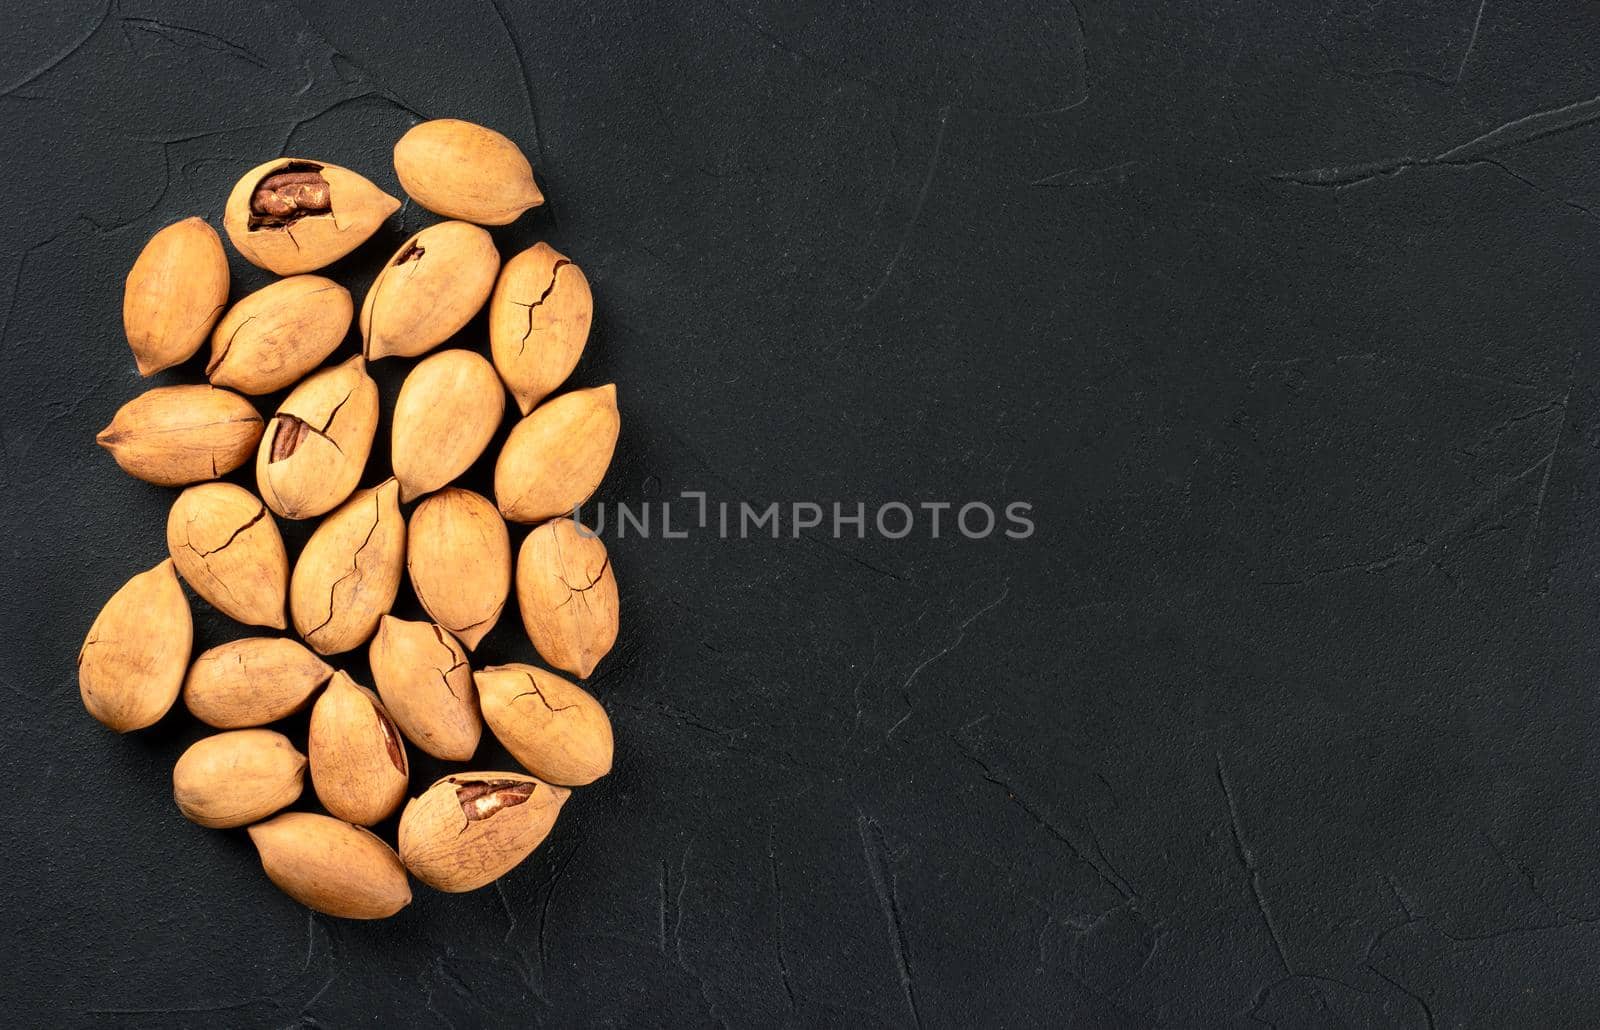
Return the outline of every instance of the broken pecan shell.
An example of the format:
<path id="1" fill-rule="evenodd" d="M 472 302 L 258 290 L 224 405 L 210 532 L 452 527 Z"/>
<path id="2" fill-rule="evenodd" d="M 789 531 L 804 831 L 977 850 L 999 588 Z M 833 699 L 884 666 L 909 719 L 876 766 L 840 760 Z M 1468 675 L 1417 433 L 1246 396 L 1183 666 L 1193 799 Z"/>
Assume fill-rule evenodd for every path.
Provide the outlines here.
<path id="1" fill-rule="evenodd" d="M 256 465 L 257 483 L 264 501 L 272 511 L 285 518 L 300 519 L 327 513 L 347 498 L 358 484 L 369 456 L 379 417 L 378 386 L 366 372 L 364 359 L 356 356 L 341 364 L 324 370 L 306 379 L 286 397 L 261 438 Z"/>
<path id="2" fill-rule="evenodd" d="M 470 772 L 445 777 L 408 803 L 400 819 L 398 842 L 401 860 L 415 877 L 443 892 L 465 892 L 487 885 L 525 860 L 548 835 L 571 791 L 519 773 L 499 772 Z"/>
<path id="3" fill-rule="evenodd" d="M 236 249 L 252 263 L 282 276 L 314 271 L 346 255 L 371 236 L 385 220 L 398 209 L 401 203 L 359 174 L 336 165 L 299 158 L 279 158 L 254 167 L 238 181 L 226 202 L 223 225 Z"/>

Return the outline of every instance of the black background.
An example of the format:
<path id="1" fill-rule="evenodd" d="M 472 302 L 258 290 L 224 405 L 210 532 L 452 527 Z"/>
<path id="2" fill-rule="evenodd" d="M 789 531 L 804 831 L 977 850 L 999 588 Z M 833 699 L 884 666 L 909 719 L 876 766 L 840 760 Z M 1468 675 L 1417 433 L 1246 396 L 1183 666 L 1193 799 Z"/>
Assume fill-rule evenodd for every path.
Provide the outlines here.
<path id="1" fill-rule="evenodd" d="M 7 1023 L 171 1027 L 581 1025 L 1580 1026 L 1600 1013 L 1600 821 L 1596 507 L 1600 198 L 1600 5 L 1463 0 L 1104 4 L 676 4 L 33 2 L 8 16 L 0 72 L 0 316 L 4 857 Z M 268 884 L 244 835 L 188 825 L 170 803 L 170 764 L 201 729 L 180 709 L 155 729 L 119 739 L 81 711 L 73 657 L 96 610 L 125 579 L 160 560 L 171 493 L 126 477 L 92 437 L 141 388 L 120 329 L 121 279 L 151 232 L 190 213 L 211 219 L 243 170 L 280 152 L 346 164 L 399 196 L 389 148 L 416 119 L 482 120 L 523 145 L 552 203 L 497 234 L 505 254 L 544 238 L 584 266 L 597 295 L 595 330 L 574 384 L 619 383 L 624 435 L 601 499 L 634 504 L 704 489 L 715 502 L 1032 502 L 1031 539 L 906 538 L 608 539 L 623 592 L 623 636 L 592 682 L 617 726 L 616 771 L 573 798 L 548 844 L 495 888 L 449 897 L 424 889 L 398 918 L 373 925 L 311 917 Z M 410 204 L 335 275 L 361 293 L 376 264 L 432 216 Z M 532 658 L 509 612 L 477 660 Z M 197 601 L 197 649 L 239 635 Z M 234 255 L 235 297 L 268 280 Z M 388 403 L 408 362 L 376 366 Z M 197 381 L 200 358 L 156 381 Z"/>

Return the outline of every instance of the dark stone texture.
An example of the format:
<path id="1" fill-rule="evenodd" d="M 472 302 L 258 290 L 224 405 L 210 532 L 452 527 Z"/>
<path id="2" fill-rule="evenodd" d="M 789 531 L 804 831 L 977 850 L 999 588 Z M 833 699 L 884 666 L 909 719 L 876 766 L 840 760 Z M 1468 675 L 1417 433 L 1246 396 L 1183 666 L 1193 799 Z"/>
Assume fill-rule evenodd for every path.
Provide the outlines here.
<path id="1" fill-rule="evenodd" d="M 677 4 L 28 2 L 10 11 L 0 70 L 0 162 L 8 194 L 0 256 L 2 609 L 7 1024 L 136 1027 L 439 1025 L 1558 1027 L 1590 1025 L 1600 1004 L 1599 548 L 1584 513 L 1600 505 L 1600 288 L 1600 5 L 1465 0 L 1185 3 L 806 4 L 761 0 Z M 161 558 L 170 493 L 123 476 L 92 437 L 141 386 L 119 329 L 121 278 L 152 231 L 189 213 L 212 219 L 242 170 L 280 151 L 348 164 L 396 193 L 389 147 L 416 118 L 480 119 L 526 147 L 552 204 L 497 234 L 507 252 L 546 238 L 584 266 L 597 294 L 597 328 L 574 383 L 620 383 L 625 432 L 603 499 L 637 504 L 699 489 L 731 502 L 1031 501 L 1038 530 L 1029 540 L 941 538 L 608 539 L 623 592 L 623 637 L 592 682 L 618 729 L 615 773 L 574 797 L 549 844 L 496 888 L 450 898 L 419 887 L 413 907 L 382 925 L 311 918 L 266 882 L 244 835 L 187 825 L 169 800 L 171 762 L 202 730 L 182 712 L 121 740 L 83 715 L 73 658 L 94 613 L 123 580 Z M 412 205 L 335 274 L 360 293 L 383 257 L 431 216 Z M 479 660 L 531 658 L 509 613 Z M 239 634 L 197 602 L 197 648 Z M 388 404 L 408 362 L 377 367 Z M 235 259 L 236 296 L 268 279 Z M 157 380 L 194 381 L 200 359 Z"/>

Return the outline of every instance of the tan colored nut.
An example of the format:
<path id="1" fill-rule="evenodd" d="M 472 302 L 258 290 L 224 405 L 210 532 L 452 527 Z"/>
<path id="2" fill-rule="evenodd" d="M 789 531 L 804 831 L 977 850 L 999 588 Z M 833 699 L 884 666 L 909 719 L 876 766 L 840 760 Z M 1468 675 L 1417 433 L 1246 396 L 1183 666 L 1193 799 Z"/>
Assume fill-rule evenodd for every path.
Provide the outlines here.
<path id="1" fill-rule="evenodd" d="M 592 782 L 612 769 L 613 737 L 610 722 L 601 704 L 583 689 L 558 676 L 532 666 L 513 664 L 486 668 L 475 674 L 483 718 L 498 740 L 525 769 L 545 782 L 578 787 Z"/>
<path id="2" fill-rule="evenodd" d="M 582 354 L 592 323 L 593 303 L 590 286 L 581 268 L 542 241 L 505 263 L 490 301 L 488 330 L 493 363 L 525 415 L 570 377 Z"/>
<path id="3" fill-rule="evenodd" d="M 533 524 L 568 513 L 589 498 L 602 482 L 611 460 L 621 426 L 614 383 L 599 387 L 569 392 L 544 403 L 515 425 L 501 452 L 495 468 L 495 493 L 500 512 L 509 520 Z"/>
<path id="4" fill-rule="evenodd" d="M 428 615 L 472 650 L 497 623 L 509 593 L 512 572 L 510 542 L 505 523 L 494 505 L 478 494 L 460 488 L 447 488 L 425 498 L 413 512 L 408 529 L 407 562 L 413 588 Z"/>
<path id="5" fill-rule="evenodd" d="M 375 278 L 364 300 L 359 320 L 366 358 L 376 360 L 389 356 L 415 357 L 432 349 L 459 332 L 483 306 L 492 291 L 500 263 L 499 253 L 487 231 L 466 222 L 452 221 L 429 226 L 405 242 Z"/>
<path id="6" fill-rule="evenodd" d="M 404 566 L 406 528 L 398 506 L 398 484 L 392 478 L 374 487 L 359 492 L 324 520 L 308 540 L 296 564 L 290 581 L 290 614 L 297 633 L 318 653 L 327 655 L 349 651 L 367 641 L 394 602 Z"/>
<path id="7" fill-rule="evenodd" d="M 402 186 L 421 206 L 439 215 L 485 225 L 507 225 L 526 211 L 545 202 L 535 182 L 530 164 L 519 148 L 504 135 L 480 125 L 455 119 L 437 119 L 414 126 L 394 146 L 394 165 Z"/>
<path id="8" fill-rule="evenodd" d="M 393 414 L 391 457 L 395 476 L 400 481 L 402 501 L 407 502 L 446 485 L 467 470 L 482 455 L 502 422 L 505 392 L 490 362 L 472 351 L 453 349 L 435 353 L 419 362 L 407 376 L 400 389 Z"/>
<path id="9" fill-rule="evenodd" d="M 203 599 L 237 622 L 280 629 L 286 628 L 285 608 L 289 570 L 286 551 L 277 526 L 263 503 L 247 490 L 229 483 L 206 483 L 187 488 L 174 503 L 167 522 L 167 545 L 179 573 Z"/>
<path id="10" fill-rule="evenodd" d="M 253 168 L 240 179 L 227 199 L 223 223 L 236 249 L 250 262 L 284 277 L 314 271 L 346 255 L 368 239 L 399 206 L 400 202 L 360 175 L 337 165 L 297 158 L 277 158 Z"/>
<path id="11" fill-rule="evenodd" d="M 200 217 L 190 217 L 158 231 L 144 248 L 125 280 L 123 312 L 124 329 L 141 375 L 147 376 L 185 361 L 196 353 L 227 303 L 230 280 L 227 260 L 216 231 Z"/>
<path id="12" fill-rule="evenodd" d="M 265 725 L 300 711 L 315 691 L 332 676 L 334 670 L 298 641 L 290 638 L 253 637 L 231 641 L 198 655 L 183 682 L 183 698 L 190 712 L 206 724 L 224 730 Z"/>
<path id="13" fill-rule="evenodd" d="M 170 559 L 132 578 L 114 594 L 93 622 L 78 657 L 80 691 L 85 708 L 95 719 L 120 733 L 152 726 L 170 709 L 181 689 L 192 644 L 193 628 L 189 607 Z"/>
<path id="14" fill-rule="evenodd" d="M 487 885 L 525 860 L 548 835 L 571 791 L 515 772 L 473 772 L 446 776 L 408 803 L 400 819 L 398 839 L 401 859 L 412 874 L 435 889 L 447 892 L 466 892 Z"/>
<path id="15" fill-rule="evenodd" d="M 455 761 L 469 761 L 478 748 L 482 727 L 470 666 L 461 645 L 434 623 L 401 620 L 385 615 L 369 648 L 369 662 L 378 693 L 391 717 L 408 739 L 434 757 Z"/>
<path id="16" fill-rule="evenodd" d="M 341 364 L 323 370 L 306 379 L 287 396 L 262 435 L 256 461 L 257 484 L 268 508 L 284 518 L 301 519 L 326 513 L 348 498 L 359 482 L 369 456 L 379 417 L 378 386 L 366 372 L 364 360 L 358 355 Z"/>
<path id="17" fill-rule="evenodd" d="M 247 399 L 229 391 L 202 385 L 156 387 L 125 403 L 108 426 L 97 435 L 97 442 L 108 450 L 121 468 L 137 478 L 160 486 L 180 486 L 217 478 L 239 468 L 255 449 L 264 429 L 262 417 Z"/>
<path id="18" fill-rule="evenodd" d="M 188 748 L 176 763 L 173 773 L 174 798 L 180 811 L 188 820 L 209 828 L 231 828 L 255 823 L 297 800 L 301 795 L 307 760 L 283 734 L 263 729 L 240 729 L 203 738 Z"/>
<path id="19" fill-rule="evenodd" d="M 558 518 L 534 528 L 520 548 L 515 584 L 523 623 L 534 647 L 549 665 L 587 679 L 598 662 L 614 647 L 619 627 L 618 588 L 605 546 L 597 536 L 568 518 Z"/>
<path id="20" fill-rule="evenodd" d="M 339 670 L 312 709 L 308 737 L 311 778 L 320 802 L 335 817 L 360 825 L 374 825 L 394 812 L 404 798 L 410 772 L 402 736 L 376 695 Z"/>
<path id="21" fill-rule="evenodd" d="M 263 868 L 272 882 L 296 901 L 316 911 L 341 918 L 376 919 L 391 916 L 410 903 L 412 896 L 405 870 L 393 850 L 372 832 L 325 815 L 290 811 L 250 827 L 248 833 L 259 852 Z"/>
<path id="22" fill-rule="evenodd" d="M 346 288 L 320 275 L 300 275 L 276 281 L 238 301 L 212 331 L 210 358 L 205 372 L 212 383 L 252 395 L 275 392 L 294 384 L 324 361 L 344 340 L 353 319 L 353 302 Z"/>

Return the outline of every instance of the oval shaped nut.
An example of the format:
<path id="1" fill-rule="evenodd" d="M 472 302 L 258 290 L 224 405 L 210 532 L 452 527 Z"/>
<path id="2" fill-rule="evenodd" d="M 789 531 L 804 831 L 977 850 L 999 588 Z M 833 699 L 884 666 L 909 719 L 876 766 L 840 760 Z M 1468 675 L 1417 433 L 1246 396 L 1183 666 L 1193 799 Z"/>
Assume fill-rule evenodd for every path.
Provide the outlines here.
<path id="1" fill-rule="evenodd" d="M 180 486 L 217 478 L 242 466 L 263 436 L 263 418 L 247 399 L 229 391 L 203 385 L 156 387 L 125 403 L 108 426 L 97 435 L 97 442 L 108 450 L 119 466 L 137 478 L 160 486 Z"/>
<path id="2" fill-rule="evenodd" d="M 419 600 L 430 617 L 471 651 L 497 623 L 509 594 L 512 572 L 510 542 L 506 526 L 495 506 L 480 495 L 460 488 L 446 488 L 424 499 L 413 512 L 408 529 L 407 560 L 411 582 Z"/>
<path id="3" fill-rule="evenodd" d="M 286 397 L 262 435 L 256 458 L 257 483 L 264 501 L 273 512 L 285 518 L 302 519 L 327 513 L 347 499 L 358 485 L 370 452 L 379 417 L 378 387 L 366 371 L 364 360 L 358 355 L 341 364 L 318 372 L 305 380 Z"/>
<path id="4" fill-rule="evenodd" d="M 226 201 L 223 225 L 238 252 L 253 264 L 285 277 L 316 270 L 346 255 L 368 239 L 401 203 L 359 174 L 336 165 L 299 158 L 278 158 L 254 167 L 239 180 Z"/>
<path id="5" fill-rule="evenodd" d="M 215 647 L 197 656 L 183 683 L 183 697 L 188 710 L 204 723 L 222 730 L 259 726 L 274 722 L 300 711 L 320 685 L 328 681 L 334 670 L 298 641 L 290 638 L 256 637 L 236 640 Z"/>
<path id="6" fill-rule="evenodd" d="M 599 661 L 614 647 L 619 627 L 618 588 L 605 546 L 597 536 L 568 518 L 558 518 L 534 528 L 520 548 L 516 577 L 516 587 L 522 619 L 532 645 L 549 665 L 587 679 Z"/>
<path id="7" fill-rule="evenodd" d="M 230 277 L 226 257 L 216 231 L 200 217 L 190 217 L 159 230 L 142 250 L 125 280 L 123 311 L 124 329 L 141 375 L 148 376 L 193 357 L 227 305 Z"/>
<path id="8" fill-rule="evenodd" d="M 509 520 L 526 523 L 541 522 L 569 512 L 589 498 L 599 486 L 609 466 L 621 426 L 614 385 L 568 392 L 545 403 L 515 425 L 499 456 L 495 470 L 495 496 L 500 512 Z"/>
<path id="9" fill-rule="evenodd" d="M 227 483 L 206 483 L 187 488 L 174 503 L 167 522 L 167 543 L 178 572 L 201 597 L 224 614 L 241 623 L 283 629 L 287 624 L 285 612 L 289 568 L 286 551 L 277 526 L 263 503 L 246 489 Z"/>
<path id="10" fill-rule="evenodd" d="M 325 815 L 290 811 L 250 827 L 247 832 L 257 848 L 264 870 L 273 883 L 296 901 L 316 911 L 336 917 L 356 919 L 376 919 L 391 916 L 410 903 L 412 896 L 405 870 L 394 851 L 372 832 Z"/>
<path id="11" fill-rule="evenodd" d="M 369 659 L 375 686 L 387 711 L 408 739 L 434 757 L 454 761 L 468 761 L 475 753 L 483 730 L 470 666 L 462 646 L 435 624 L 384 616 L 369 648 Z"/>
<path id="12" fill-rule="evenodd" d="M 359 492 L 325 519 L 308 540 L 294 568 L 290 584 L 290 615 L 297 632 L 318 654 L 327 655 L 348 651 L 366 642 L 394 603 L 404 565 L 406 528 L 399 509 L 397 482 L 391 478 L 378 486 Z"/>
<path id="13" fill-rule="evenodd" d="M 581 688 L 556 675 L 529 665 L 513 664 L 486 668 L 474 674 L 483 716 L 494 735 L 519 763 L 535 776 L 547 782 L 567 786 L 583 786 L 610 772 L 613 755 L 613 737 L 610 722 L 601 704 Z"/>
<path id="14" fill-rule="evenodd" d="M 542 204 L 545 198 L 534 180 L 531 165 L 520 149 L 504 135 L 481 125 L 456 119 L 438 119 L 415 125 L 394 146 L 394 166 L 404 190 L 423 207 L 441 216 L 487 225 L 507 225 L 529 209 Z"/>
<path id="15" fill-rule="evenodd" d="M 312 782 L 321 803 L 333 815 L 356 825 L 372 825 L 392 814 L 404 799 L 410 771 L 401 733 L 377 697 L 341 671 L 336 673 L 312 709 L 308 737 L 308 749 Z"/>
<path id="16" fill-rule="evenodd" d="M 459 332 L 483 306 L 492 291 L 500 264 L 499 252 L 486 230 L 466 222 L 452 221 L 429 226 L 406 241 L 381 270 L 366 294 L 359 319 L 366 357 L 371 361 L 390 356 L 415 357 L 434 348 Z"/>
<path id="17" fill-rule="evenodd" d="M 400 859 L 414 876 L 436 889 L 454 893 L 469 891 L 489 884 L 525 860 L 548 835 L 571 791 L 516 772 L 473 772 L 446 776 L 408 803 L 400 819 L 398 838 Z"/>
<path id="18" fill-rule="evenodd" d="M 497 370 L 525 416 L 569 377 L 581 357 L 592 323 L 593 301 L 589 284 L 580 267 L 542 241 L 506 262 L 490 301 L 488 327 L 491 353 Z"/>
<path id="19" fill-rule="evenodd" d="M 202 738 L 186 750 L 175 765 L 173 773 L 174 798 L 181 813 L 191 821 L 209 828 L 231 828 L 255 823 L 297 800 L 302 791 L 307 760 L 283 734 L 263 729 L 242 729 Z"/>
<path id="20" fill-rule="evenodd" d="M 504 390 L 494 368 L 480 354 L 453 348 L 423 358 L 407 376 L 400 389 L 393 414 L 391 457 L 395 476 L 400 481 L 402 501 L 409 501 L 448 484 L 468 469 L 484 452 L 500 425 L 504 410 Z"/>
<path id="21" fill-rule="evenodd" d="M 212 383 L 252 395 L 266 394 L 289 387 L 323 362 L 344 340 L 353 319 L 353 302 L 346 288 L 320 275 L 299 275 L 277 281 L 245 297 L 228 310 L 211 334 L 210 358 L 205 372 Z"/>
<path id="22" fill-rule="evenodd" d="M 171 708 L 181 688 L 192 644 L 193 629 L 190 611 L 170 558 L 132 578 L 112 596 L 92 624 L 78 657 L 80 693 L 88 714 L 115 731 L 126 732 L 153 725 Z"/>

